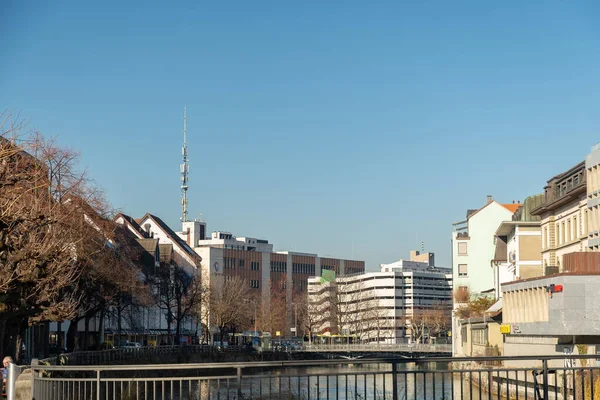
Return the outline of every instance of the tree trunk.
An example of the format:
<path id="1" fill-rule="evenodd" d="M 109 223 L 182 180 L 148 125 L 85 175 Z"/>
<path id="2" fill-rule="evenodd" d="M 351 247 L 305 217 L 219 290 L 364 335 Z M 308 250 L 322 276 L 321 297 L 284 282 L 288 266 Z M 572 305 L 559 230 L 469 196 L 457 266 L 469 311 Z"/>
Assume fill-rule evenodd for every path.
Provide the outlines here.
<path id="1" fill-rule="evenodd" d="M 46 358 L 50 357 L 49 339 L 50 335 L 50 323 L 51 322 L 47 321 L 43 323 L 43 332 L 42 336 L 43 350 L 44 358 Z"/>
<path id="2" fill-rule="evenodd" d="M 69 352 L 71 352 L 75 350 L 75 336 L 77 332 L 78 324 L 82 317 L 76 317 L 70 321 L 69 327 L 66 336 L 66 346 L 65 346 Z"/>
<path id="3" fill-rule="evenodd" d="M 16 362 L 19 363 L 23 363 L 24 353 L 23 348 L 23 344 L 26 333 L 28 327 L 28 323 L 27 319 L 23 319 L 19 327 L 19 331 L 17 339 L 17 350 L 16 357 L 17 355 Z"/>
<path id="4" fill-rule="evenodd" d="M 7 354 L 7 348 L 4 347 L 4 340 L 6 328 L 6 318 L 4 315 L 0 314 L 0 344 L 2 347 L 2 354 L 8 355 Z"/>
<path id="5" fill-rule="evenodd" d="M 122 321 L 122 310 L 120 306 L 117 306 L 117 332 L 118 338 L 116 342 L 118 347 L 121 347 L 121 341 Z"/>
<path id="6" fill-rule="evenodd" d="M 88 315 L 86 314 L 84 319 L 85 319 L 84 323 L 85 325 L 84 330 L 85 328 L 84 335 L 84 343 L 83 348 L 86 352 L 88 350 L 89 342 L 89 321 L 90 319 Z"/>
<path id="7" fill-rule="evenodd" d="M 105 307 L 102 307 L 99 312 L 99 319 L 100 317 L 99 323 L 97 337 L 96 343 L 100 344 L 98 345 L 103 345 L 104 343 L 104 325 L 105 311 Z"/>

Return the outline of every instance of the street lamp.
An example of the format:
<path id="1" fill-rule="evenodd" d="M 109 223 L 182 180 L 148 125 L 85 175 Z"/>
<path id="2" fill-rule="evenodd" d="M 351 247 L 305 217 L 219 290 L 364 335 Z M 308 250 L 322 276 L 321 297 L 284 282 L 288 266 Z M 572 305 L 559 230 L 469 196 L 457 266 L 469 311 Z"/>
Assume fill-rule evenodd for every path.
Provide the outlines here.
<path id="1" fill-rule="evenodd" d="M 256 309 L 256 304 L 255 300 L 249 299 L 245 299 L 246 302 L 252 302 L 254 306 L 254 331 L 253 336 L 257 336 L 257 326 Z"/>
<path id="2" fill-rule="evenodd" d="M 297 324 L 297 305 L 296 303 L 292 303 L 293 306 L 295 311 L 295 321 L 294 332 L 296 337 L 298 337 Z"/>

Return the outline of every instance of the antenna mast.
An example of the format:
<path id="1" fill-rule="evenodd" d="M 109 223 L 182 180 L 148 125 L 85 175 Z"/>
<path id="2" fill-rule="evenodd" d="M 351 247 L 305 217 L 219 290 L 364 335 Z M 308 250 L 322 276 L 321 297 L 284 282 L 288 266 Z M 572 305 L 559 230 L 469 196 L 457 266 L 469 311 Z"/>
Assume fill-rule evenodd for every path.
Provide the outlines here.
<path id="1" fill-rule="evenodd" d="M 187 144 L 186 111 L 186 106 L 184 106 L 184 121 L 183 130 L 184 138 L 182 150 L 183 163 L 180 165 L 181 175 L 181 184 L 182 196 L 181 200 L 182 210 L 182 214 L 181 219 L 182 223 L 187 221 L 187 212 L 188 214 L 187 206 L 188 202 L 187 197 L 188 183 L 188 179 L 189 167 L 187 153 Z"/>

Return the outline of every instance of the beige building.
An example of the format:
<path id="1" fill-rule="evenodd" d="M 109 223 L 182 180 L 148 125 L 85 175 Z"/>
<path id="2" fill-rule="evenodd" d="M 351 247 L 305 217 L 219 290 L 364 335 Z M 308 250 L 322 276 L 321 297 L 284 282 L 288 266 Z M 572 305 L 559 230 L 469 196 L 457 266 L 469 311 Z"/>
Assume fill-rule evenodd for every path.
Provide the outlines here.
<path id="1" fill-rule="evenodd" d="M 587 175 L 587 199 L 588 227 L 588 249 L 594 251 L 600 250 L 600 178 L 600 144 L 598 144 L 593 147 L 591 152 L 586 158 L 585 164 Z"/>
<path id="2" fill-rule="evenodd" d="M 527 355 L 552 355 L 576 353 L 578 347 L 589 346 L 596 351 L 600 342 L 600 304 L 597 299 L 600 282 L 600 252 L 578 252 L 564 255 L 564 272 L 552 275 L 506 283 L 502 285 L 503 297 L 502 312 L 505 356 Z"/>
<path id="3" fill-rule="evenodd" d="M 501 321 L 501 315 L 488 316 L 465 319 L 459 322 L 460 330 L 460 342 L 455 345 L 455 356 L 498 356 L 503 354 L 503 336 L 500 329 Z"/>
<path id="4" fill-rule="evenodd" d="M 538 215 L 541 219 L 540 224 L 542 236 L 541 249 L 542 263 L 543 267 L 557 267 L 558 271 L 562 271 L 562 261 L 564 255 L 573 252 L 587 251 L 588 244 L 588 210 L 586 176 L 586 167 L 585 162 L 581 162 L 564 172 L 555 176 L 548 181 L 544 189 L 544 202 L 532 211 L 532 215 Z"/>
<path id="5" fill-rule="evenodd" d="M 410 257 L 409 259 L 410 261 L 427 263 L 431 266 L 435 265 L 435 256 L 433 252 L 426 252 L 422 251 L 420 252 L 416 250 L 411 250 L 410 253 Z"/>

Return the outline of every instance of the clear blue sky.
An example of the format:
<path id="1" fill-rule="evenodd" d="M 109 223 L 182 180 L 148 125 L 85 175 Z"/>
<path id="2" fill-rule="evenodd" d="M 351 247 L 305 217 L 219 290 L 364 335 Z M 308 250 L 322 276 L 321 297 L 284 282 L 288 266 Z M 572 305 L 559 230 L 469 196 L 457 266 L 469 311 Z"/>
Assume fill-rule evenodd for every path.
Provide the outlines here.
<path id="1" fill-rule="evenodd" d="M 180 210 L 179 171 L 183 108 L 187 104 L 191 171 L 189 196 L 191 217 L 204 216 L 210 230 L 228 230 L 236 234 L 268 238 L 277 248 L 366 260 L 369 268 L 404 257 L 423 240 L 427 251 L 436 252 L 439 265 L 449 265 L 451 223 L 463 218 L 467 209 L 482 206 L 488 193 L 506 203 L 541 191 L 546 179 L 582 160 L 600 136 L 600 4 L 596 1 L 516 1 L 512 2 L 452 1 L 326 2 L 322 1 L 154 2 L 12 1 L 0 2 L 0 110 L 14 109 L 45 135 L 57 135 L 61 144 L 81 151 L 83 163 L 116 207 L 136 217 L 152 211 L 178 230 Z"/>

